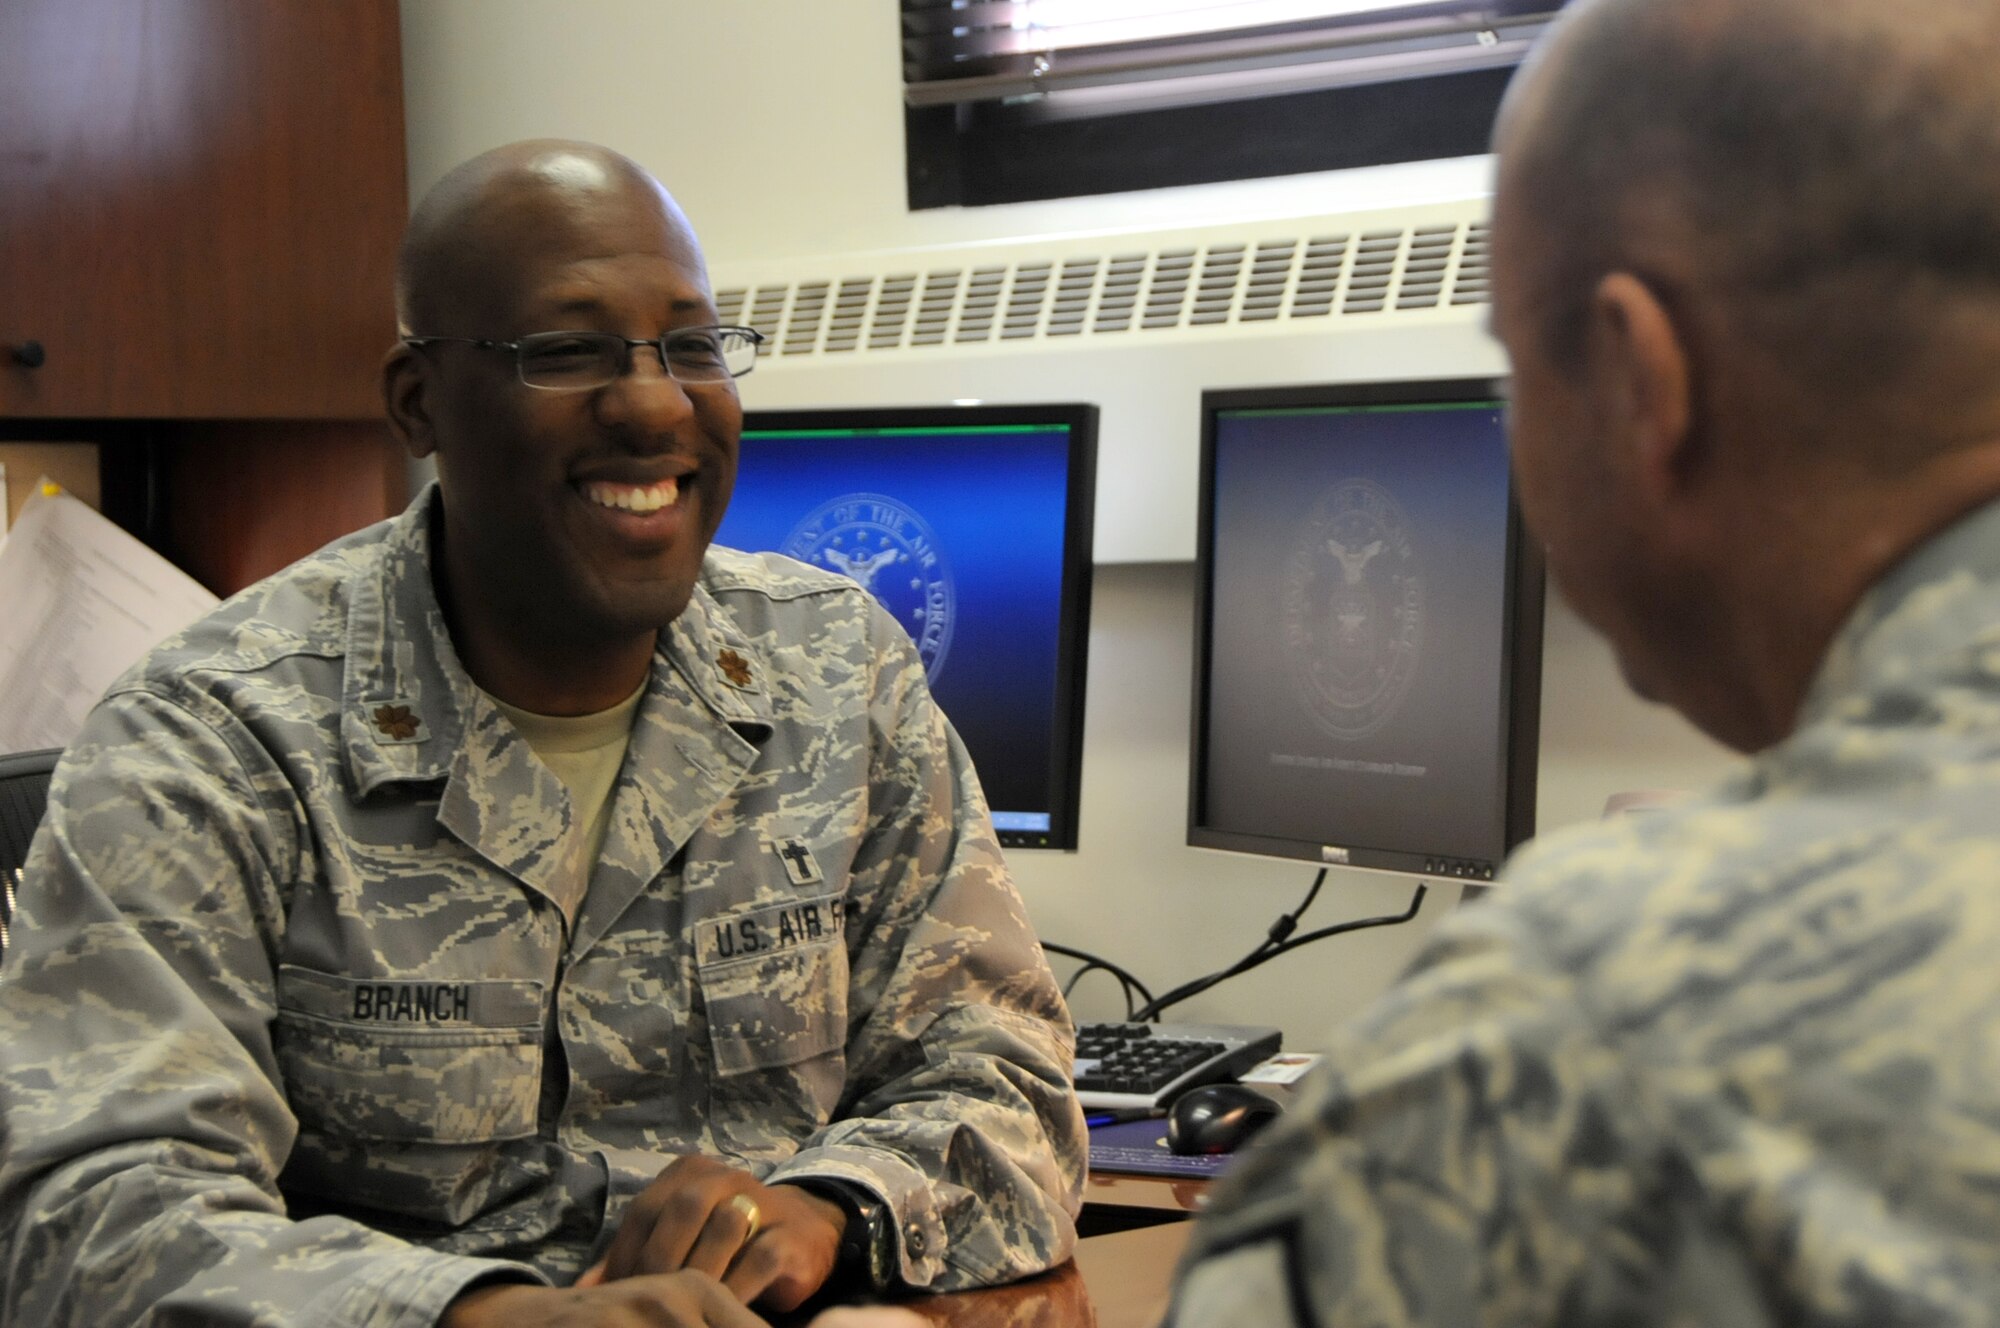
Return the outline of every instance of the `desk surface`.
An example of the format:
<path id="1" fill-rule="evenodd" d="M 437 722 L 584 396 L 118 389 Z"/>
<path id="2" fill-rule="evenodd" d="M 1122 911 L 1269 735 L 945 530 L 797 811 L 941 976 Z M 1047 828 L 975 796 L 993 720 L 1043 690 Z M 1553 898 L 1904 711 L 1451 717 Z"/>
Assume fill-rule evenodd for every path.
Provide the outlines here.
<path id="1" fill-rule="evenodd" d="M 1084 1199 L 1086 1211 L 1094 1207 L 1155 1209 L 1186 1213 L 1198 1212 L 1205 1205 L 1210 1181 L 1202 1178 L 1147 1176 L 1093 1171 L 1087 1177 Z"/>
<path id="2" fill-rule="evenodd" d="M 1167 1308 L 1173 1273 L 1192 1229 L 1190 1223 L 1178 1222 L 1103 1236 L 1081 1242 L 1072 1265 L 1079 1270 L 1095 1310 L 1097 1328 L 1155 1328 Z"/>
<path id="3" fill-rule="evenodd" d="M 1190 1233 L 1190 1223 L 1174 1222 L 1082 1240 L 1072 1262 L 1039 1277 L 1010 1286 L 946 1296 L 920 1298 L 902 1303 L 933 1323 L 959 1328 L 1154 1328 L 1165 1312 L 1173 1270 Z"/>

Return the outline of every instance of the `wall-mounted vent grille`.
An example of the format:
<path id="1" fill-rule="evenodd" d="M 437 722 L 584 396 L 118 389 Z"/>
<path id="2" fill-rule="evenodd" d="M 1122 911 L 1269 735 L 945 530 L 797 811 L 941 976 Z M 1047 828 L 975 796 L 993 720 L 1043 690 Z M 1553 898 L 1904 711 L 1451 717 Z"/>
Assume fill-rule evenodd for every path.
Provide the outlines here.
<path id="1" fill-rule="evenodd" d="M 811 353 L 815 350 L 825 313 L 829 286 L 828 282 L 808 282 L 798 287 L 781 343 L 782 353 L 789 355 Z"/>
<path id="2" fill-rule="evenodd" d="M 1238 314 L 1244 322 L 1260 322 L 1276 320 L 1281 316 L 1286 288 L 1290 281 L 1298 249 L 1298 241 L 1259 243 Z"/>
<path id="3" fill-rule="evenodd" d="M 1404 260 L 1396 302 L 1397 309 L 1434 308 L 1441 303 L 1458 239 L 1457 228 L 1425 228 L 1417 231 L 1411 236 Z"/>
<path id="4" fill-rule="evenodd" d="M 1007 267 L 987 267 L 974 270 L 967 285 L 960 310 L 956 339 L 959 343 L 985 341 L 990 337 L 1001 296 L 1008 274 Z"/>
<path id="5" fill-rule="evenodd" d="M 860 339 L 863 324 L 877 280 L 870 277 L 843 280 L 838 288 L 823 348 L 827 353 L 854 351 Z"/>
<path id="6" fill-rule="evenodd" d="M 1241 245 L 1212 247 L 1206 252 L 1200 281 L 1189 317 L 1190 324 L 1206 326 L 1229 321 L 1234 310 L 1239 282 L 1244 265 L 1245 248 Z"/>
<path id="7" fill-rule="evenodd" d="M 1048 336 L 1073 336 L 1082 333 L 1101 261 L 1093 258 L 1064 262 L 1046 328 Z"/>
<path id="8" fill-rule="evenodd" d="M 1174 328 L 1182 325 L 1186 295 L 1190 284 L 1196 253 L 1193 249 L 1159 253 L 1155 258 L 1149 291 L 1145 301 L 1141 325 L 1146 328 Z"/>
<path id="9" fill-rule="evenodd" d="M 1294 318 L 1323 317 L 1331 314 L 1350 250 L 1350 239 L 1346 235 L 1312 239 L 1309 243 L 1294 288 L 1292 314 Z"/>
<path id="10" fill-rule="evenodd" d="M 1490 260 L 1490 228 L 1486 222 L 1469 225 L 1461 253 L 1451 298 L 1452 305 L 1482 305 L 1489 302 Z"/>
<path id="11" fill-rule="evenodd" d="M 885 276 L 867 346 L 872 350 L 897 349 L 909 333 L 918 279 L 914 274 Z"/>
<path id="12" fill-rule="evenodd" d="M 751 304 L 750 325 L 765 338 L 765 348 L 775 343 L 789 294 L 789 288 L 765 286 L 758 289 Z M 725 302 L 730 295 L 740 296 L 741 292 L 724 292 Z"/>
<path id="13" fill-rule="evenodd" d="M 1049 288 L 1052 268 L 1047 263 L 1017 267 L 1002 330 L 1003 338 L 1012 340 L 1035 336 L 1040 330 L 1044 306 Z"/>
<path id="14" fill-rule="evenodd" d="M 1341 307 L 1343 314 L 1379 313 L 1386 305 L 1403 250 L 1404 232 L 1366 234 L 1360 238 Z"/>
<path id="15" fill-rule="evenodd" d="M 957 301 L 962 273 L 956 271 L 935 271 L 926 275 L 916 324 L 911 339 L 911 345 L 941 345 L 946 339 Z"/>
<path id="16" fill-rule="evenodd" d="M 1149 264 L 1149 256 L 1145 254 L 1127 254 L 1112 257 L 1109 261 L 1104 279 L 1098 294 L 1097 313 L 1091 326 L 1094 333 L 1126 332 L 1132 328 Z"/>
<path id="17" fill-rule="evenodd" d="M 762 354 L 786 358 L 1169 331 L 1269 328 L 1302 319 L 1385 318 L 1487 303 L 1489 296 L 1489 229 L 1481 218 L 1339 232 L 1245 237 L 1241 231 L 1150 248 L 1129 236 L 1117 251 L 1053 255 L 1044 243 L 1031 256 L 958 250 L 956 262 L 927 268 L 907 252 L 880 276 L 726 283 L 716 293 L 724 322 L 746 321 L 767 338 Z"/>

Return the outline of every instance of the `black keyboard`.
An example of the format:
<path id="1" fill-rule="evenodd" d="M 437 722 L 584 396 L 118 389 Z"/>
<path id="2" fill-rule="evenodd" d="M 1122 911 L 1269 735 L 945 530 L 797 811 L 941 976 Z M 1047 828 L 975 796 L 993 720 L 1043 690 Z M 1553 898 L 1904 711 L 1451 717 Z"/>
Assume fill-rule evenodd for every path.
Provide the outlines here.
<path id="1" fill-rule="evenodd" d="M 1079 1099 L 1087 1110 L 1161 1110 L 1187 1088 L 1233 1078 L 1279 1051 L 1281 1030 L 1264 1027 L 1196 1024 L 1092 1023 L 1079 1026 L 1074 1078 Z"/>

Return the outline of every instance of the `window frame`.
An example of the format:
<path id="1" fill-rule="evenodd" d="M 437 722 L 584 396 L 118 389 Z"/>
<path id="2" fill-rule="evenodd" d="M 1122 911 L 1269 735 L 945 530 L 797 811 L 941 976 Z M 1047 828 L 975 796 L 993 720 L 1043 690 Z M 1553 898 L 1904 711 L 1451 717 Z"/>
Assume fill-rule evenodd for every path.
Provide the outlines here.
<path id="1" fill-rule="evenodd" d="M 1029 70 L 1035 59 L 978 24 L 1023 12 L 1021 0 L 904 0 L 906 183 L 909 209 L 1000 204 L 1287 175 L 1485 153 L 1498 107 L 1526 43 L 1567 0 L 1433 0 L 1398 11 L 1405 26 L 1330 20 L 1091 48 L 1087 56 L 1098 71 L 1136 63 L 1182 74 L 1207 68 L 1241 80 L 1241 53 L 1334 45 L 1378 60 L 1374 66 L 1347 65 L 1342 58 L 1309 62 L 1311 75 L 1332 79 L 1331 86 L 1233 96 L 1195 77 L 1153 99 L 1140 80 L 1110 79 L 1116 90 L 1137 89 L 1132 104 L 1078 111 L 1064 92 L 1007 96 L 984 95 L 1035 84 Z M 1446 22 L 1454 46 L 1486 18 L 1507 49 L 1500 56 L 1468 57 L 1468 67 L 1431 73 L 1432 56 L 1410 56 L 1415 73 L 1381 69 L 1382 52 L 1434 52 L 1437 43 L 1403 41 L 1419 27 L 1435 35 Z M 1085 53 L 1056 52 L 1043 77 L 1052 80 L 1068 59 L 1070 83 L 1090 87 L 1092 74 L 1074 69 Z M 1301 65 L 1288 61 L 1265 66 L 1272 80 L 1295 85 Z M 979 95 L 953 93 L 939 73 L 960 73 Z M 966 25 L 941 36 L 936 26 L 959 19 Z"/>

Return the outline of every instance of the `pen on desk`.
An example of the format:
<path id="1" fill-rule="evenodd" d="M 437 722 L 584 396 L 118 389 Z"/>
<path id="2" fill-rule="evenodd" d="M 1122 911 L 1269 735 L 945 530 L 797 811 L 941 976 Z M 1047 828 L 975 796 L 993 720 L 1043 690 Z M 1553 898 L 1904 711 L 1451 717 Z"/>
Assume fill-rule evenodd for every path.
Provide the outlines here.
<path id="1" fill-rule="evenodd" d="M 1146 1118 L 1156 1113 L 1147 1108 L 1136 1107 L 1132 1108 L 1104 1109 L 1087 1111 L 1085 1119 L 1088 1128 Z"/>

